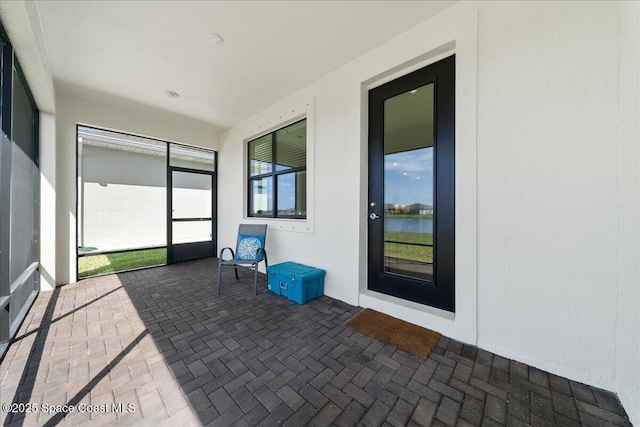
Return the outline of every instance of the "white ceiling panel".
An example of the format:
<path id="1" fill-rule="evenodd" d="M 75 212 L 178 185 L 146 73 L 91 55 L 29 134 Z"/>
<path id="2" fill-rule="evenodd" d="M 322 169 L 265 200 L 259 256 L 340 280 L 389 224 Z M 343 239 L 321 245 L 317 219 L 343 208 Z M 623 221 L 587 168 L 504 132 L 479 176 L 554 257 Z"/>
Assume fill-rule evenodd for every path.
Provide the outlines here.
<path id="1" fill-rule="evenodd" d="M 227 2 L 183 1 L 38 1 L 37 6 L 56 91 L 112 104 L 114 98 L 148 107 L 154 111 L 165 111 L 198 119 L 226 128 L 256 113 L 452 5 L 454 1 L 233 1 Z M 166 90 L 180 93 L 178 100 L 169 98 Z M 221 44 L 213 42 L 214 34 L 219 34 L 225 40 Z"/>

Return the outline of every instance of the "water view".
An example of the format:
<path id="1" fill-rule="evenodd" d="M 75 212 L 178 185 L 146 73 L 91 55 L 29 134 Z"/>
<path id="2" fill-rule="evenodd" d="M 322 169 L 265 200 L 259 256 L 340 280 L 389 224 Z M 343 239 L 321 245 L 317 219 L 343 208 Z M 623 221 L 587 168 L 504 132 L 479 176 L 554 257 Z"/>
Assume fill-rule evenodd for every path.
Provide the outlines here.
<path id="1" fill-rule="evenodd" d="M 433 233 L 433 217 L 406 217 L 390 215 L 385 215 L 384 220 L 384 226 L 386 231 L 401 232 L 424 233 Z"/>

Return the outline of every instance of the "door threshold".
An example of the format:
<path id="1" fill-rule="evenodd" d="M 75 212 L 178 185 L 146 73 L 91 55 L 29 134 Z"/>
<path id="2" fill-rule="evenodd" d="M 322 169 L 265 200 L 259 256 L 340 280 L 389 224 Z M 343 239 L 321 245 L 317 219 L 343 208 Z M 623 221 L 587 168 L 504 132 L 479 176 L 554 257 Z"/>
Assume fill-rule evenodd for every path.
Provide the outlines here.
<path id="1" fill-rule="evenodd" d="M 406 321 L 438 332 L 444 335 L 451 337 L 455 337 L 455 313 L 406 300 L 370 290 L 366 290 L 359 294 L 359 306 L 372 309 Z"/>

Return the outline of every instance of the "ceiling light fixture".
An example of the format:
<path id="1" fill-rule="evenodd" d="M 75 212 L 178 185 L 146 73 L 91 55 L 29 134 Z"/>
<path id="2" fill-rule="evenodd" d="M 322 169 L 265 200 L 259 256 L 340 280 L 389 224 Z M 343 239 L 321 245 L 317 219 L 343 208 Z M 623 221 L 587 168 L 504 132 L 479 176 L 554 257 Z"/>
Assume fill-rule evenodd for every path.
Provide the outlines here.
<path id="1" fill-rule="evenodd" d="M 211 33 L 210 37 L 211 41 L 215 44 L 223 44 L 224 40 L 222 36 L 219 34 L 215 33 Z"/>
<path id="2" fill-rule="evenodd" d="M 165 94 L 170 98 L 179 98 L 180 96 L 180 94 L 174 91 L 166 91 Z"/>

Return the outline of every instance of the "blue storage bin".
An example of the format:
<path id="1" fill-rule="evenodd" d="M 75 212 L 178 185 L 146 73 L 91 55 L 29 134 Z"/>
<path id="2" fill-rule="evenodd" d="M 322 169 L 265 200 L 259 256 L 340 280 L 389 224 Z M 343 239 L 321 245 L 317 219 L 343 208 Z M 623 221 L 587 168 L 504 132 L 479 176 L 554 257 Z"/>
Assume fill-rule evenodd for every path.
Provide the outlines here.
<path id="1" fill-rule="evenodd" d="M 325 271 L 320 269 L 292 262 L 285 262 L 267 267 L 268 282 L 268 286 L 271 291 L 279 295 L 282 295 L 300 304 L 303 304 L 310 300 L 323 295 L 323 286 Z"/>

